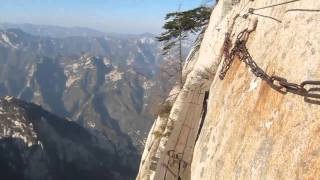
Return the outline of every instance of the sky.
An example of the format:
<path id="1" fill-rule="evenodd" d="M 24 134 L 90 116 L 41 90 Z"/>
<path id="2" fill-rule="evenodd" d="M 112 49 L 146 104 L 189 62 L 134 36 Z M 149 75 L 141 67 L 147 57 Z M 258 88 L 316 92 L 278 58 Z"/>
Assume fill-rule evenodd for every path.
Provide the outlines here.
<path id="1" fill-rule="evenodd" d="M 57 25 L 70 27 L 74 26 L 94 28 L 104 32 L 137 34 L 146 32 L 155 33 L 160 33 L 164 20 L 165 14 L 179 9 L 184 10 L 190 9 L 198 6 L 209 0 L 0 0 L 0 23 L 26 23 L 50 25 Z"/>

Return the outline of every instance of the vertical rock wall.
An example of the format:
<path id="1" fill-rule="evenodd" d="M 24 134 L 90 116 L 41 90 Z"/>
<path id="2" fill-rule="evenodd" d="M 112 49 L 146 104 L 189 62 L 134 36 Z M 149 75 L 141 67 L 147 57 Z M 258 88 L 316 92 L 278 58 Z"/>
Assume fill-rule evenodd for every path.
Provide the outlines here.
<path id="1" fill-rule="evenodd" d="M 211 19 L 199 51 L 199 56 L 193 60 L 193 66 L 188 74 L 184 85 L 174 102 L 170 112 L 167 116 L 160 116 L 150 132 L 137 179 L 181 180 L 188 179 L 312 179 L 320 178 L 320 107 L 318 99 L 306 102 L 302 96 L 290 93 L 283 94 L 271 88 L 269 84 L 254 75 L 249 67 L 237 58 L 235 58 L 223 81 L 219 79 L 219 72 L 222 67 L 224 56 L 224 43 L 227 32 L 230 36 L 231 43 L 234 44 L 239 33 L 246 29 L 254 30 L 249 36 L 246 45 L 249 52 L 259 67 L 270 75 L 277 75 L 297 84 L 307 80 L 320 80 L 320 41 L 318 28 L 320 24 L 320 1 L 306 0 L 295 1 L 273 0 L 264 1 L 260 0 L 220 0 L 212 12 Z M 207 109 L 203 108 L 207 90 L 209 94 Z M 318 95 L 320 86 L 308 85 Z"/>

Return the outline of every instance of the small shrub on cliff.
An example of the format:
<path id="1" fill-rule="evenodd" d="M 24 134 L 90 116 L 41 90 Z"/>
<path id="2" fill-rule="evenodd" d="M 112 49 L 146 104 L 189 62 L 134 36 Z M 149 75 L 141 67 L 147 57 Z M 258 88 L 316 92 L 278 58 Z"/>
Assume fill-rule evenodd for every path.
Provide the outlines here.
<path id="1" fill-rule="evenodd" d="M 165 117 L 165 118 L 169 117 L 171 109 L 172 109 L 172 104 L 168 102 L 164 102 L 160 107 L 158 115 L 161 117 Z"/>
<path id="2" fill-rule="evenodd" d="M 159 131 L 156 131 L 152 133 L 155 137 L 156 138 L 160 138 L 164 135 Z"/>

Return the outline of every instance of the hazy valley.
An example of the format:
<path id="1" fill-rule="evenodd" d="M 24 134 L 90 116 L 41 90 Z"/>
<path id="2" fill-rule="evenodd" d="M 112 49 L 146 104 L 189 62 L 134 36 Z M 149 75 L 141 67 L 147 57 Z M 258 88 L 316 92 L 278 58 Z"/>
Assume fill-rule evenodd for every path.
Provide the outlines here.
<path id="1" fill-rule="evenodd" d="M 62 118 L 66 118 L 82 127 L 84 131 L 100 139 L 97 144 L 102 146 L 107 145 L 112 149 L 103 156 L 121 157 L 125 165 L 128 158 L 132 162 L 127 164 L 127 168 L 132 169 L 132 172 L 136 172 L 146 136 L 153 122 L 158 103 L 166 96 L 174 81 L 160 75 L 160 67 L 163 62 L 163 58 L 159 49 L 160 44 L 156 41 L 154 35 L 146 33 L 139 35 L 110 35 L 86 28 L 67 28 L 51 26 L 21 25 L 2 24 L 0 32 L 0 96 L 12 96 L 28 102 L 34 103 Z M 17 139 L 26 139 L 25 144 L 31 143 L 43 135 L 39 134 L 32 142 L 22 133 Z M 10 139 L 13 135 L 9 133 L 3 133 L 0 139 Z M 77 132 L 65 128 L 65 130 L 77 136 Z M 1 120 L 1 131 L 5 131 L 3 127 L 5 122 Z M 8 124 L 7 128 L 16 128 Z M 20 152 L 28 150 L 18 148 Z M 47 151 L 45 146 L 42 150 Z"/>

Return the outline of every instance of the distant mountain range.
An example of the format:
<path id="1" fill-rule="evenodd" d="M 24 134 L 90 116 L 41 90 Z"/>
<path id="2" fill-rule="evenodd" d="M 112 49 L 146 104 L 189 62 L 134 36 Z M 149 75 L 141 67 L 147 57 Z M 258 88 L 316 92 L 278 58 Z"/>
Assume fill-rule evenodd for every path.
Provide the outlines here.
<path id="1" fill-rule="evenodd" d="M 99 145 L 111 145 L 113 151 L 124 159 L 131 159 L 129 166 L 133 171 L 137 169 L 139 156 L 144 146 L 145 139 L 154 119 L 154 112 L 160 101 L 168 92 L 175 81 L 165 77 L 161 77 L 160 67 L 164 61 L 160 49 L 161 44 L 156 41 L 154 35 L 147 33 L 139 35 L 130 35 L 108 34 L 86 28 L 69 28 L 54 26 L 43 26 L 27 24 L 0 24 L 0 96 L 13 96 L 27 102 L 31 102 L 39 105 L 43 108 L 60 117 L 64 117 L 76 123 L 87 132 L 99 138 Z M 30 151 L 25 148 L 16 152 Z M 71 128 L 69 133 L 77 135 Z M 17 139 L 21 137 L 5 136 Z M 4 129 L 0 125 L 0 133 Z"/>
<path id="2" fill-rule="evenodd" d="M 85 127 L 96 129 L 100 128 L 104 133 L 117 136 L 123 133 L 129 135 L 137 146 L 142 146 L 142 140 L 152 123 L 152 115 L 148 110 L 148 90 L 155 84 L 154 79 L 158 70 L 157 65 L 161 58 L 158 52 L 158 44 L 150 35 L 132 37 L 128 39 L 103 36 L 104 37 L 76 37 L 56 38 L 30 35 L 19 29 L 0 30 L 0 96 L 11 95 L 27 101 L 37 103 L 54 113 L 63 117 L 68 117 Z"/>
<path id="3" fill-rule="evenodd" d="M 150 33 L 144 33 L 139 35 L 129 34 L 124 34 L 110 33 L 102 32 L 98 30 L 84 27 L 66 27 L 50 25 L 39 25 L 24 23 L 25 24 L 4 23 L 0 23 L 0 29 L 19 29 L 29 34 L 37 36 L 44 36 L 56 38 L 62 38 L 75 36 L 86 37 L 92 37 L 109 36 L 119 38 L 127 38 L 140 36 L 144 37 L 145 36 L 149 36 L 154 37 L 156 36 Z"/>

